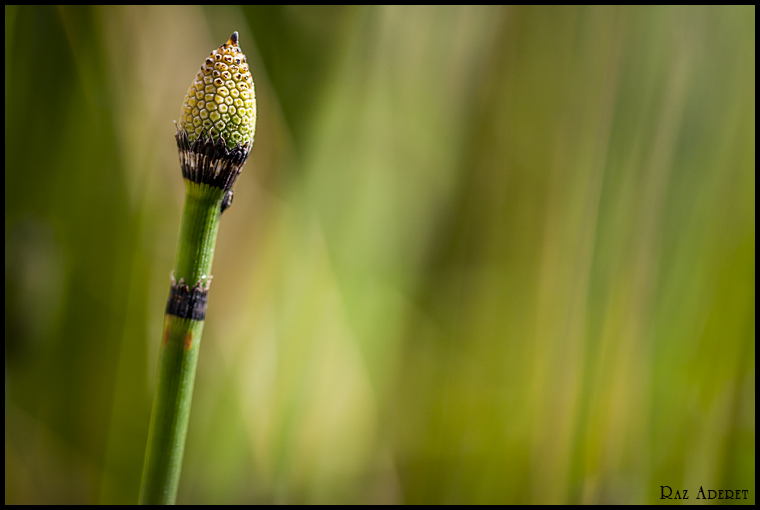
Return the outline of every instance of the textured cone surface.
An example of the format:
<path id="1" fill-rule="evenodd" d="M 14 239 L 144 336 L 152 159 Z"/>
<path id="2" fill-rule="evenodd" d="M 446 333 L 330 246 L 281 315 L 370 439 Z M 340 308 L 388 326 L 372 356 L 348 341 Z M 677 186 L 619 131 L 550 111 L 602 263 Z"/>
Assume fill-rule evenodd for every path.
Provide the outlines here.
<path id="1" fill-rule="evenodd" d="M 190 143 L 201 137 L 211 137 L 215 141 L 222 137 L 230 149 L 239 145 L 251 146 L 255 135 L 256 113 L 256 106 L 254 85 L 246 57 L 238 45 L 238 35 L 236 31 L 227 42 L 211 53 L 204 63 L 190 86 L 184 99 L 179 124 L 180 129 L 186 130 Z"/>

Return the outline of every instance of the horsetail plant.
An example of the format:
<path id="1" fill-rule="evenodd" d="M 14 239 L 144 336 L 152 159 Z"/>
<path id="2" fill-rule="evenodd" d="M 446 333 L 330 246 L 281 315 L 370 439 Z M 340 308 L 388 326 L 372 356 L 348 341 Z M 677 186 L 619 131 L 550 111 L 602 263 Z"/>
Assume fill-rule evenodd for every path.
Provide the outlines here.
<path id="1" fill-rule="evenodd" d="M 140 498 L 141 504 L 174 504 L 176 497 L 187 429 L 200 342 L 205 319 L 214 248 L 221 214 L 231 205 L 233 186 L 252 148 L 256 121 L 256 108 L 254 84 L 246 59 L 238 44 L 238 33 L 234 32 L 229 40 L 209 55 L 187 91 L 175 135 L 186 192 L 175 264 L 166 310 L 158 364 L 157 379 L 144 465 Z"/>

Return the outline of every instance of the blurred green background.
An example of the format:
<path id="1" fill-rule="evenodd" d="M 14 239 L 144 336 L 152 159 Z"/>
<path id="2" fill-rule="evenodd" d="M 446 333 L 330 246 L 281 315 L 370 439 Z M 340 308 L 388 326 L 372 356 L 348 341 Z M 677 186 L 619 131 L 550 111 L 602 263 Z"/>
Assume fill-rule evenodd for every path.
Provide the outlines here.
<path id="1" fill-rule="evenodd" d="M 60 7 L 5 7 L 5 503 L 134 503 L 138 495 L 164 310 L 174 258 L 184 192 L 173 135 L 184 94 L 206 55 L 237 30 L 256 82 L 259 119 L 255 146 L 236 187 L 235 202 L 221 224 L 178 503 L 643 503 L 659 501 L 661 484 L 688 491 L 692 504 L 699 488 L 749 490 L 747 504 L 755 501 L 755 7 L 560 8 L 466 7 Z"/>

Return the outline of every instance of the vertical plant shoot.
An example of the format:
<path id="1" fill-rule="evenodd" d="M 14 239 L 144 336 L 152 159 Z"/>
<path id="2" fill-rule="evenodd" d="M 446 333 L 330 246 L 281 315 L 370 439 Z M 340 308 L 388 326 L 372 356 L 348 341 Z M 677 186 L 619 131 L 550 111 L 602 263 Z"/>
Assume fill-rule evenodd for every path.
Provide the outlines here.
<path id="1" fill-rule="evenodd" d="M 175 135 L 186 192 L 176 258 L 166 310 L 158 366 L 158 372 L 143 473 L 140 504 L 173 504 L 176 499 L 200 342 L 206 313 L 215 243 L 221 215 L 232 203 L 232 189 L 251 150 L 254 139 L 256 119 L 256 106 L 254 85 L 246 59 L 238 44 L 238 33 L 234 32 L 227 42 L 212 52 L 205 60 L 185 96 Z"/>

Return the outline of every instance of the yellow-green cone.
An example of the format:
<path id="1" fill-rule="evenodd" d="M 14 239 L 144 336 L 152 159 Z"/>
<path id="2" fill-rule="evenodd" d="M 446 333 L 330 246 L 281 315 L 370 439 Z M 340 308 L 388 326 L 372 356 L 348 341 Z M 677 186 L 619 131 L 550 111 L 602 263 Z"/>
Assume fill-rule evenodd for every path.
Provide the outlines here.
<path id="1" fill-rule="evenodd" d="M 187 133 L 190 144 L 200 137 L 211 137 L 215 142 L 221 136 L 226 143 L 228 150 L 240 145 L 251 147 L 254 138 L 256 121 L 256 105 L 254 85 L 246 57 L 238 45 L 238 33 L 234 32 L 227 42 L 211 53 L 202 66 L 188 90 L 183 102 L 179 125 L 180 130 L 184 129 Z"/>

